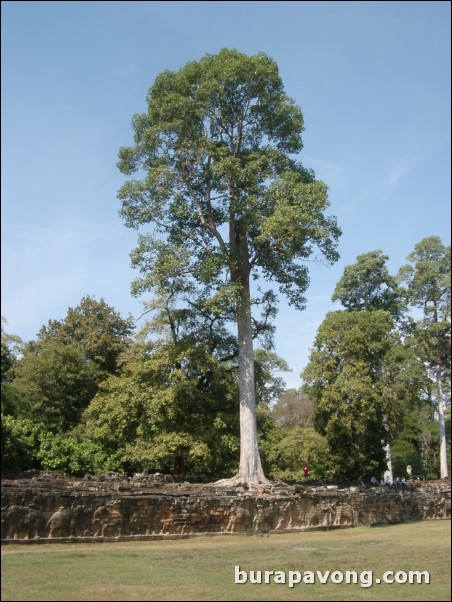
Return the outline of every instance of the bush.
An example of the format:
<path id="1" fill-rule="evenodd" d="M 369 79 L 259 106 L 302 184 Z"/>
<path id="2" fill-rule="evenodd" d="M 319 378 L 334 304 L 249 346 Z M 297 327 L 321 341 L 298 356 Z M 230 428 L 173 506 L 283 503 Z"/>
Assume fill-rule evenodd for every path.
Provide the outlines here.
<path id="1" fill-rule="evenodd" d="M 303 466 L 309 465 L 309 479 L 331 479 L 334 474 L 334 468 L 331 464 L 329 447 L 325 437 L 321 435 L 311 428 L 296 428 L 288 432 L 273 448 L 269 453 L 269 459 L 271 463 L 270 473 L 272 477 L 277 479 L 303 481 L 304 477 Z"/>
<path id="2" fill-rule="evenodd" d="M 94 474 L 104 472 L 109 470 L 116 471 L 122 471 L 122 464 L 119 459 L 113 456 L 108 456 L 104 449 L 98 444 L 88 440 L 79 442 L 74 437 L 62 434 L 55 435 L 47 434 L 42 439 L 40 448 L 37 454 L 42 468 L 52 470 L 60 470 L 75 475 L 80 476 L 86 473 Z"/>
<path id="3" fill-rule="evenodd" d="M 1 434 L 1 470 L 26 470 L 34 468 L 40 468 L 40 463 L 38 458 L 38 454 L 41 438 L 44 433 L 44 426 L 29 419 L 22 419 L 9 415 L 2 415 Z"/>

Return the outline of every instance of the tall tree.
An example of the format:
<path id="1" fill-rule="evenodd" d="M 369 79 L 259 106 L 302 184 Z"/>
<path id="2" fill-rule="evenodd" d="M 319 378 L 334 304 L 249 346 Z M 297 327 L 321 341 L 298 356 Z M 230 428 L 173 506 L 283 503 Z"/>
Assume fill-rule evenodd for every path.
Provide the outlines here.
<path id="1" fill-rule="evenodd" d="M 407 259 L 408 263 L 400 269 L 399 276 L 401 281 L 406 284 L 406 292 L 409 303 L 414 307 L 423 309 L 423 318 L 416 323 L 414 333 L 420 359 L 427 368 L 432 382 L 436 390 L 432 397 L 436 402 L 440 440 L 440 470 L 441 478 L 448 478 L 447 446 L 445 422 L 445 387 L 450 380 L 451 324 L 451 248 L 444 245 L 439 237 L 431 236 L 420 241 Z"/>
<path id="2" fill-rule="evenodd" d="M 382 251 L 378 250 L 357 256 L 357 262 L 346 267 L 342 276 L 338 282 L 332 297 L 332 301 L 339 300 L 346 309 L 351 311 L 368 310 L 375 310 L 379 309 L 388 311 L 396 317 L 400 316 L 403 307 L 402 298 L 395 277 L 391 276 L 386 265 L 389 256 L 382 255 Z"/>
<path id="3" fill-rule="evenodd" d="M 346 267 L 342 276 L 338 282 L 332 297 L 332 301 L 339 300 L 348 311 L 369 311 L 382 310 L 388 312 L 393 316 L 394 322 L 401 319 L 404 314 L 404 308 L 403 298 L 399 289 L 396 278 L 390 274 L 386 264 L 388 256 L 383 254 L 381 250 L 376 250 L 358 256 L 355 263 Z M 384 447 L 387 458 L 388 477 L 393 480 L 390 446 L 388 441 Z M 387 428 L 385 416 L 383 421 Z"/>
<path id="4" fill-rule="evenodd" d="M 383 473 L 386 468 L 386 457 L 382 443 L 386 444 L 396 431 L 395 426 L 399 423 L 405 392 L 403 387 L 396 386 L 397 373 L 393 369 L 389 353 L 394 344 L 391 334 L 392 320 L 390 313 L 382 310 L 364 311 L 357 312 L 339 311 L 329 313 L 319 328 L 309 362 L 302 375 L 304 381 L 303 390 L 314 402 L 316 407 L 315 421 L 320 433 L 325 436 L 332 452 L 337 477 L 353 480 Z"/>
<path id="5" fill-rule="evenodd" d="M 296 307 L 303 309 L 309 280 L 307 267 L 303 263 L 317 247 L 329 263 L 338 260 L 336 248 L 340 231 L 334 218 L 325 216 L 328 202 L 326 185 L 293 158 L 302 148 L 303 119 L 301 111 L 285 93 L 276 63 L 262 52 L 252 57 L 226 48 L 216 55 L 207 55 L 199 61 L 189 63 L 178 72 L 166 71 L 157 77 L 147 96 L 148 111 L 134 117 L 135 146 L 120 149 L 119 169 L 127 176 L 140 171 L 142 179 L 131 179 L 120 189 L 121 213 L 127 226 L 137 228 L 146 224 L 152 224 L 152 231 L 140 235 L 138 247 L 132 254 L 132 262 L 144 275 L 132 285 L 135 295 L 149 290 L 155 293 L 192 295 L 201 288 L 220 304 L 233 305 L 238 338 L 240 406 L 240 467 L 231 483 L 251 486 L 266 482 L 259 455 L 256 424 L 251 281 L 260 276 L 278 283 L 282 291 Z"/>

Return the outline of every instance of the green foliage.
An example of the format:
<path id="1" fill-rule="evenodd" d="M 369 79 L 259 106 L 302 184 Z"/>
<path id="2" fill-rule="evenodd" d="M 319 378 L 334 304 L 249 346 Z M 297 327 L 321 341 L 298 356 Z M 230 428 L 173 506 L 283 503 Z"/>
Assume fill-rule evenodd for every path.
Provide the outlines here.
<path id="1" fill-rule="evenodd" d="M 1 415 L 17 416 L 24 413 L 24 407 L 26 404 L 20 394 L 14 386 L 8 383 L 2 382 L 1 385 Z"/>
<path id="2" fill-rule="evenodd" d="M 136 339 L 143 341 L 157 337 L 162 340 L 169 341 L 180 348 L 203 348 L 221 362 L 225 363 L 232 362 L 237 363 L 238 353 L 237 337 L 231 334 L 228 328 L 230 321 L 234 319 L 234 311 L 229 302 L 220 293 L 211 297 L 205 295 L 191 296 L 183 307 L 177 304 L 173 296 L 155 298 L 152 302 L 145 303 L 146 313 L 153 313 L 153 317 L 142 327 Z M 276 300 L 272 292 L 264 294 L 258 305 L 261 311 L 260 318 L 254 317 L 252 325 L 252 338 L 258 340 L 263 349 L 257 351 L 256 360 L 262 359 L 262 380 L 268 382 L 267 378 L 274 370 L 287 370 L 287 365 L 283 360 L 270 352 L 273 345 L 273 328 L 271 321 L 276 314 Z"/>
<path id="3" fill-rule="evenodd" d="M 451 248 L 443 245 L 439 237 L 433 236 L 424 239 L 417 244 L 413 253 L 408 256 L 408 264 L 401 268 L 399 274 L 400 281 L 406 284 L 405 293 L 410 306 L 423 309 L 423 318 L 414 323 L 411 331 L 410 344 L 416 351 L 419 364 L 424 368 L 428 382 L 426 400 L 434 404 L 437 411 L 440 442 L 440 477 L 448 477 L 448 465 L 450 461 L 450 438 L 448 443 L 446 431 L 445 416 L 446 401 L 450 396 L 451 312 Z"/>
<path id="4" fill-rule="evenodd" d="M 318 246 L 329 262 L 337 260 L 336 243 L 340 232 L 333 218 L 326 218 L 322 213 L 328 206 L 326 186 L 289 156 L 301 149 L 302 113 L 285 93 L 275 62 L 263 53 L 249 57 L 234 50 L 222 50 L 219 54 L 206 56 L 198 62 L 191 62 L 177 72 L 166 71 L 158 77 L 148 93 L 148 113 L 134 116 L 135 147 L 121 149 L 118 166 L 127 176 L 143 168 L 146 174 L 144 180 L 129 180 L 118 193 L 122 203 L 121 214 L 127 226 L 136 228 L 147 223 L 155 223 L 155 235 L 141 235 L 131 261 L 145 276 L 133 286 L 137 294 L 149 289 L 159 292 L 184 288 L 188 275 L 205 286 L 218 289 L 224 286 L 222 275 L 225 269 L 233 275 L 232 282 L 239 282 L 238 275 L 246 268 L 261 269 L 265 277 L 275 279 L 296 305 L 304 305 L 303 293 L 308 283 L 306 267 L 295 262 L 311 255 L 313 244 Z M 223 238 L 222 225 L 230 226 L 230 241 Z"/>
<path id="5" fill-rule="evenodd" d="M 208 303 L 194 302 L 187 308 L 176 308 L 173 302 L 160 298 L 147 306 L 155 315 L 139 332 L 140 343 L 132 347 L 124 359 L 121 376 L 107 380 L 85 414 L 87 432 L 105 447 L 120 454 L 126 467 L 137 470 L 147 468 L 167 472 L 183 473 L 187 472 L 218 475 L 231 472 L 234 458 L 238 450 L 237 389 L 237 339 L 228 335 L 223 319 Z M 265 407 L 281 391 L 283 384 L 280 378 L 273 375 L 275 370 L 287 369 L 287 365 L 272 352 L 257 349 L 257 399 Z M 272 310 L 270 300 L 261 322 L 255 325 L 256 336 L 265 329 L 266 314 Z"/>
<path id="6" fill-rule="evenodd" d="M 129 179 L 118 193 L 122 205 L 120 213 L 128 227 L 138 228 L 153 223 L 152 233 L 140 234 L 137 247 L 132 254 L 132 265 L 142 273 L 132 286 L 132 292 L 137 295 L 149 290 L 158 296 L 180 298 L 184 304 L 202 298 L 204 304 L 212 299 L 210 310 L 222 307 L 225 320 L 237 323 L 239 346 L 239 384 L 241 400 L 248 408 L 240 414 L 247 450 L 241 455 L 240 478 L 245 484 L 264 480 L 257 449 L 252 344 L 250 279 L 263 277 L 274 282 L 296 307 L 303 309 L 309 278 L 305 261 L 316 248 L 330 264 L 338 259 L 337 244 L 340 233 L 335 218 L 324 215 L 329 206 L 326 186 L 292 157 L 302 149 L 303 118 L 300 110 L 284 91 L 276 63 L 263 52 L 250 57 L 235 50 L 224 49 L 216 55 L 207 55 L 197 62 L 191 62 L 177 72 L 166 71 L 158 76 L 149 91 L 147 113 L 133 117 L 135 146 L 120 149 L 118 168 L 128 176 L 141 171 L 142 179 Z M 259 292 L 253 303 L 264 304 L 266 293 Z"/>
<path id="7" fill-rule="evenodd" d="M 89 403 L 96 392 L 98 383 L 98 371 L 92 362 L 86 361 L 85 353 L 75 344 L 65 344 L 56 340 L 43 346 L 38 354 L 28 351 L 16 366 L 15 371 L 16 376 L 13 385 L 26 402 L 23 412 L 24 416 L 44 423 L 54 432 L 67 430 L 77 424 L 80 419 L 82 411 Z"/>
<path id="8" fill-rule="evenodd" d="M 423 318 L 414 325 L 412 333 L 423 362 L 428 362 L 432 371 L 435 367 L 440 370 L 442 378 L 450 379 L 450 372 L 451 330 L 450 326 L 451 306 L 451 281 L 450 246 L 446 248 L 438 237 L 428 237 L 417 244 L 413 253 L 408 256 L 408 264 L 402 267 L 399 272 L 399 280 L 407 285 L 404 289 L 409 305 L 423 309 Z M 432 378 L 436 381 L 437 375 Z"/>
<path id="9" fill-rule="evenodd" d="M 368 310 L 383 310 L 388 311 L 396 317 L 400 317 L 403 307 L 401 292 L 398 288 L 396 279 L 390 275 L 386 265 L 388 257 L 379 250 L 358 256 L 355 264 L 346 267 L 343 275 L 337 284 L 331 301 L 339 300 L 346 309 L 351 311 Z"/>
<path id="10" fill-rule="evenodd" d="M 187 433 L 167 432 L 160 432 L 150 441 L 140 439 L 125 445 L 123 457 L 126 464 L 135 470 L 146 468 L 166 473 L 174 473 L 181 475 L 187 473 L 197 475 L 212 474 L 212 468 L 213 460 L 211 451 L 206 443 L 198 438 Z"/>
<path id="11" fill-rule="evenodd" d="M 28 419 L 18 418 L 11 416 L 2 416 L 2 462 L 1 466 L 2 471 L 15 470 L 28 470 L 33 468 L 64 471 L 76 475 L 82 475 L 86 473 L 98 473 L 108 470 L 118 470 L 123 467 L 121 461 L 113 455 L 109 455 L 100 445 L 88 440 L 79 440 L 76 436 L 69 434 L 55 434 L 48 431 L 45 424 Z"/>
<path id="12" fill-rule="evenodd" d="M 102 376 L 116 372 L 118 358 L 126 349 L 129 343 L 134 324 L 131 317 L 125 319 L 102 299 L 98 301 L 88 296 L 83 298 L 78 306 L 74 308 L 69 308 L 64 321 L 50 320 L 47 325 L 42 327 L 38 335 L 38 341 L 32 344 L 33 350 L 40 349 L 49 343 L 59 342 L 67 345 L 76 344 L 84 353 L 86 360 L 96 366 Z"/>
<path id="13" fill-rule="evenodd" d="M 425 471 L 420 460 L 418 452 L 414 444 L 404 439 L 397 439 L 391 447 L 391 456 L 393 473 L 396 478 L 397 476 L 407 478 L 407 466 L 410 465 L 412 466 L 413 475 L 425 475 Z"/>
<path id="14" fill-rule="evenodd" d="M 285 386 L 285 382 L 281 377 L 275 376 L 274 372 L 281 371 L 290 371 L 287 363 L 274 352 L 261 349 L 256 349 L 254 354 L 255 360 L 255 373 L 256 395 L 256 400 L 258 404 L 264 404 L 269 407 L 281 394 L 284 390 Z"/>
<path id="15" fill-rule="evenodd" d="M 424 239 L 417 244 L 413 253 L 408 256 L 408 263 L 399 270 L 399 280 L 406 285 L 404 291 L 409 304 L 423 310 L 423 318 L 415 322 L 412 327 L 410 344 L 416 351 L 420 362 L 427 367 L 428 377 L 433 385 L 437 385 L 440 380 L 441 385 L 450 391 L 450 364 L 451 342 L 450 312 L 451 302 L 451 279 L 450 248 L 443 245 L 439 237 L 432 236 Z"/>
<path id="16" fill-rule="evenodd" d="M 414 475 L 421 475 L 429 479 L 437 479 L 440 474 L 440 461 L 438 452 L 439 442 L 438 424 L 433 415 L 432 409 L 420 403 L 418 408 L 407 406 L 396 437 L 391 447 L 391 454 L 394 476 L 406 476 L 406 465 L 412 465 Z M 448 444 L 450 445 L 450 413 L 446 417 L 446 428 Z"/>
<path id="17" fill-rule="evenodd" d="M 66 318 L 62 321 L 52 320 L 40 330 L 37 341 L 29 342 L 24 346 L 21 359 L 15 362 L 13 372 L 14 376 L 13 385 L 23 401 L 18 411 L 18 415 L 45 423 L 52 432 L 64 432 L 75 426 L 80 420 L 82 411 L 86 408 L 97 391 L 99 383 L 111 373 L 116 373 L 119 356 L 127 349 L 130 342 L 129 336 L 132 326 L 131 319 L 125 320 L 102 300 L 98 301 L 86 296 L 76 308 L 69 308 Z"/>
<path id="18" fill-rule="evenodd" d="M 392 315 L 384 310 L 329 313 L 319 328 L 309 362 L 302 375 L 305 382 L 303 391 L 314 400 L 316 408 L 315 422 L 320 433 L 325 436 L 329 444 L 336 477 L 353 480 L 383 472 L 386 464 L 383 443 L 388 441 L 401 414 L 400 394 L 391 387 L 391 372 L 384 369 L 385 356 L 395 342 L 391 339 Z"/>
<path id="19" fill-rule="evenodd" d="M 309 467 L 309 479 L 330 479 L 336 473 L 326 438 L 311 428 L 301 428 L 297 427 L 285 432 L 281 439 L 272 446 L 269 459 L 271 464 L 270 474 L 277 479 L 303 481 L 305 477 L 303 469 L 306 463 Z"/>
<path id="20" fill-rule="evenodd" d="M 7 382 L 9 379 L 11 371 L 14 361 L 14 357 L 6 344 L 2 338 L 1 345 L 1 382 Z"/>
<path id="21" fill-rule="evenodd" d="M 440 238 L 435 235 L 424 239 L 415 245 L 415 251 L 408 256 L 408 263 L 399 270 L 399 280 L 406 285 L 406 294 L 410 304 L 423 310 L 426 318 L 431 322 L 445 321 L 450 318 L 451 290 L 451 248 L 444 246 Z"/>
<path id="22" fill-rule="evenodd" d="M 313 399 L 316 406 L 315 423 L 330 445 L 338 477 L 350 478 L 381 473 L 385 466 L 382 442 L 393 442 L 392 456 L 395 473 L 405 474 L 407 464 L 411 464 L 421 474 L 433 475 L 437 462 L 431 430 L 435 400 L 440 393 L 447 396 L 450 390 L 450 376 L 448 359 L 450 355 L 450 248 L 444 247 L 438 237 L 430 237 L 420 242 L 408 259 L 410 263 L 399 271 L 398 283 L 406 282 L 406 288 L 402 289 L 386 268 L 387 257 L 377 251 L 358 256 L 356 264 L 347 267 L 334 292 L 333 300 L 340 300 L 348 311 L 329 314 L 319 329 L 309 365 L 304 372 L 305 390 Z M 415 323 L 412 319 L 405 323 L 400 333 L 395 330 L 396 321 L 402 317 L 406 303 L 424 309 L 424 319 Z"/>
<path id="23" fill-rule="evenodd" d="M 154 315 L 138 335 L 138 343 L 130 343 L 131 320 L 124 320 L 104 302 L 86 298 L 61 321 L 50 321 L 40 332 L 37 341 L 23 345 L 19 338 L 2 332 L 2 470 L 37 468 L 64 470 L 76 474 L 109 470 L 140 470 L 144 468 L 180 474 L 232 475 L 238 448 L 238 340 L 228 330 L 235 317 L 238 290 L 236 284 L 207 285 L 204 291 L 197 290 L 193 283 L 182 278 L 181 289 L 155 299 L 147 308 Z M 303 374 L 304 392 L 283 391 L 283 381 L 274 374 L 287 369 L 287 364 L 271 351 L 276 299 L 272 292 L 263 293 L 254 303 L 262 314 L 253 320 L 252 336 L 265 346 L 255 352 L 255 365 L 259 442 L 265 469 L 273 478 L 303 480 L 303 464 L 311 466 L 310 477 L 350 479 L 380 474 L 386 468 L 382 442 L 390 442 L 394 474 L 403 476 L 409 463 L 416 473 L 435 479 L 439 474 L 437 405 L 439 375 L 444 399 L 450 397 L 450 252 L 436 236 L 420 242 L 399 275 L 406 285 L 404 298 L 413 306 L 424 308 L 424 318 L 410 324 L 401 337 L 393 327 L 402 305 L 396 297 L 397 289 L 385 266 L 386 258 L 380 251 L 359 256 L 357 264 L 347 267 L 334 294 L 349 311 L 329 313 L 318 332 L 310 361 Z M 446 409 L 445 432 L 450 446 L 450 416 Z M 184 306 L 178 301 L 181 291 L 185 297 Z"/>
<path id="24" fill-rule="evenodd" d="M 44 425 L 28 419 L 22 419 L 9 415 L 2 415 L 1 426 L 1 466 L 2 472 L 5 470 L 23 470 L 40 467 L 40 463 L 38 459 L 38 454 L 41 438 L 44 432 Z"/>
<path id="25" fill-rule="evenodd" d="M 36 456 L 40 463 L 41 468 L 49 470 L 57 470 L 80 476 L 87 473 L 94 474 L 98 474 L 107 470 L 119 471 L 123 468 L 120 459 L 108 454 L 101 446 L 89 440 L 79 441 L 75 438 L 71 436 L 58 434 L 55 435 L 48 433 L 41 437 L 40 447 L 36 454 Z"/>
<path id="26" fill-rule="evenodd" d="M 135 346 L 124 365 L 122 375 L 111 378 L 102 384 L 100 391 L 84 413 L 84 422 L 88 436 L 108 450 L 119 454 L 126 464 L 135 469 L 146 468 L 169 472 L 184 473 L 196 471 L 211 474 L 231 466 L 232 458 L 238 447 L 237 393 L 234 375 L 203 348 L 179 346 L 170 341 Z"/>
<path id="27" fill-rule="evenodd" d="M 17 355 L 19 354 L 23 344 L 22 340 L 17 336 L 6 333 L 5 329 L 7 322 L 6 318 L 2 315 L 1 320 L 1 383 L 10 383 L 13 377 L 12 374 L 14 365 L 17 360 Z"/>

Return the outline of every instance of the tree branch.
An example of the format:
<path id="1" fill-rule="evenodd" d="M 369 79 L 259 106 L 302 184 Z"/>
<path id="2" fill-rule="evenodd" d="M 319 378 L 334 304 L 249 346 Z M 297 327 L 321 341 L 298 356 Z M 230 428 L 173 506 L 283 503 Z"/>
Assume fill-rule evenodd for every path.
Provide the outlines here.
<path id="1" fill-rule="evenodd" d="M 226 251 L 226 246 L 224 241 L 221 235 L 218 231 L 214 224 L 211 224 L 205 217 L 203 213 L 202 208 L 198 200 L 191 184 L 189 180 L 185 175 L 181 169 L 178 169 L 179 173 L 191 196 L 200 220 L 201 225 L 205 228 L 215 237 L 223 251 Z"/>

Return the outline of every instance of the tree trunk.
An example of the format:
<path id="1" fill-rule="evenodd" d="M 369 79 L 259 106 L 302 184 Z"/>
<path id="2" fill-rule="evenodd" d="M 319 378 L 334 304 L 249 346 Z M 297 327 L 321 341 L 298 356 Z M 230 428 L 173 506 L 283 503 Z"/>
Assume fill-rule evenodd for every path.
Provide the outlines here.
<path id="1" fill-rule="evenodd" d="M 388 443 L 384 446 L 385 456 L 386 454 L 387 469 L 384 473 L 383 477 L 385 481 L 385 484 L 388 480 L 392 485 L 394 481 L 392 464 L 392 460 L 390 444 Z"/>
<path id="2" fill-rule="evenodd" d="M 439 428 L 440 446 L 440 476 L 442 480 L 448 478 L 447 448 L 445 423 L 444 406 L 442 386 L 442 380 L 441 365 L 438 364 L 436 369 L 437 387 L 437 395 L 438 417 Z"/>
<path id="3" fill-rule="evenodd" d="M 241 297 L 238 303 L 237 312 L 238 341 L 240 408 L 240 462 L 239 471 L 236 477 L 237 481 L 247 486 L 257 485 L 268 482 L 263 474 L 258 446 L 256 415 L 255 392 L 254 360 L 251 313 L 251 304 L 248 278 L 243 285 Z"/>
<path id="4" fill-rule="evenodd" d="M 237 222 L 233 208 L 235 196 L 234 187 L 230 187 L 230 207 L 229 238 L 233 260 L 230 274 L 232 282 L 239 285 L 240 294 L 236 308 L 238 344 L 239 380 L 240 410 L 240 461 L 238 473 L 231 479 L 220 480 L 217 484 L 228 486 L 243 486 L 249 488 L 256 488 L 260 486 L 272 486 L 263 473 L 258 446 L 256 414 L 254 358 L 251 307 L 249 251 L 247 241 L 246 226 Z"/>
<path id="5" fill-rule="evenodd" d="M 228 486 L 243 486 L 249 488 L 257 488 L 261 486 L 271 486 L 271 482 L 266 479 L 262 468 L 258 446 L 256 414 L 254 361 L 251 310 L 251 302 L 249 280 L 249 271 L 245 270 L 239 273 L 232 271 L 231 276 L 234 281 L 240 283 L 241 292 L 237 307 L 238 354 L 239 370 L 240 424 L 240 463 L 238 473 L 230 479 L 223 479 L 217 482 L 217 485 Z"/>

